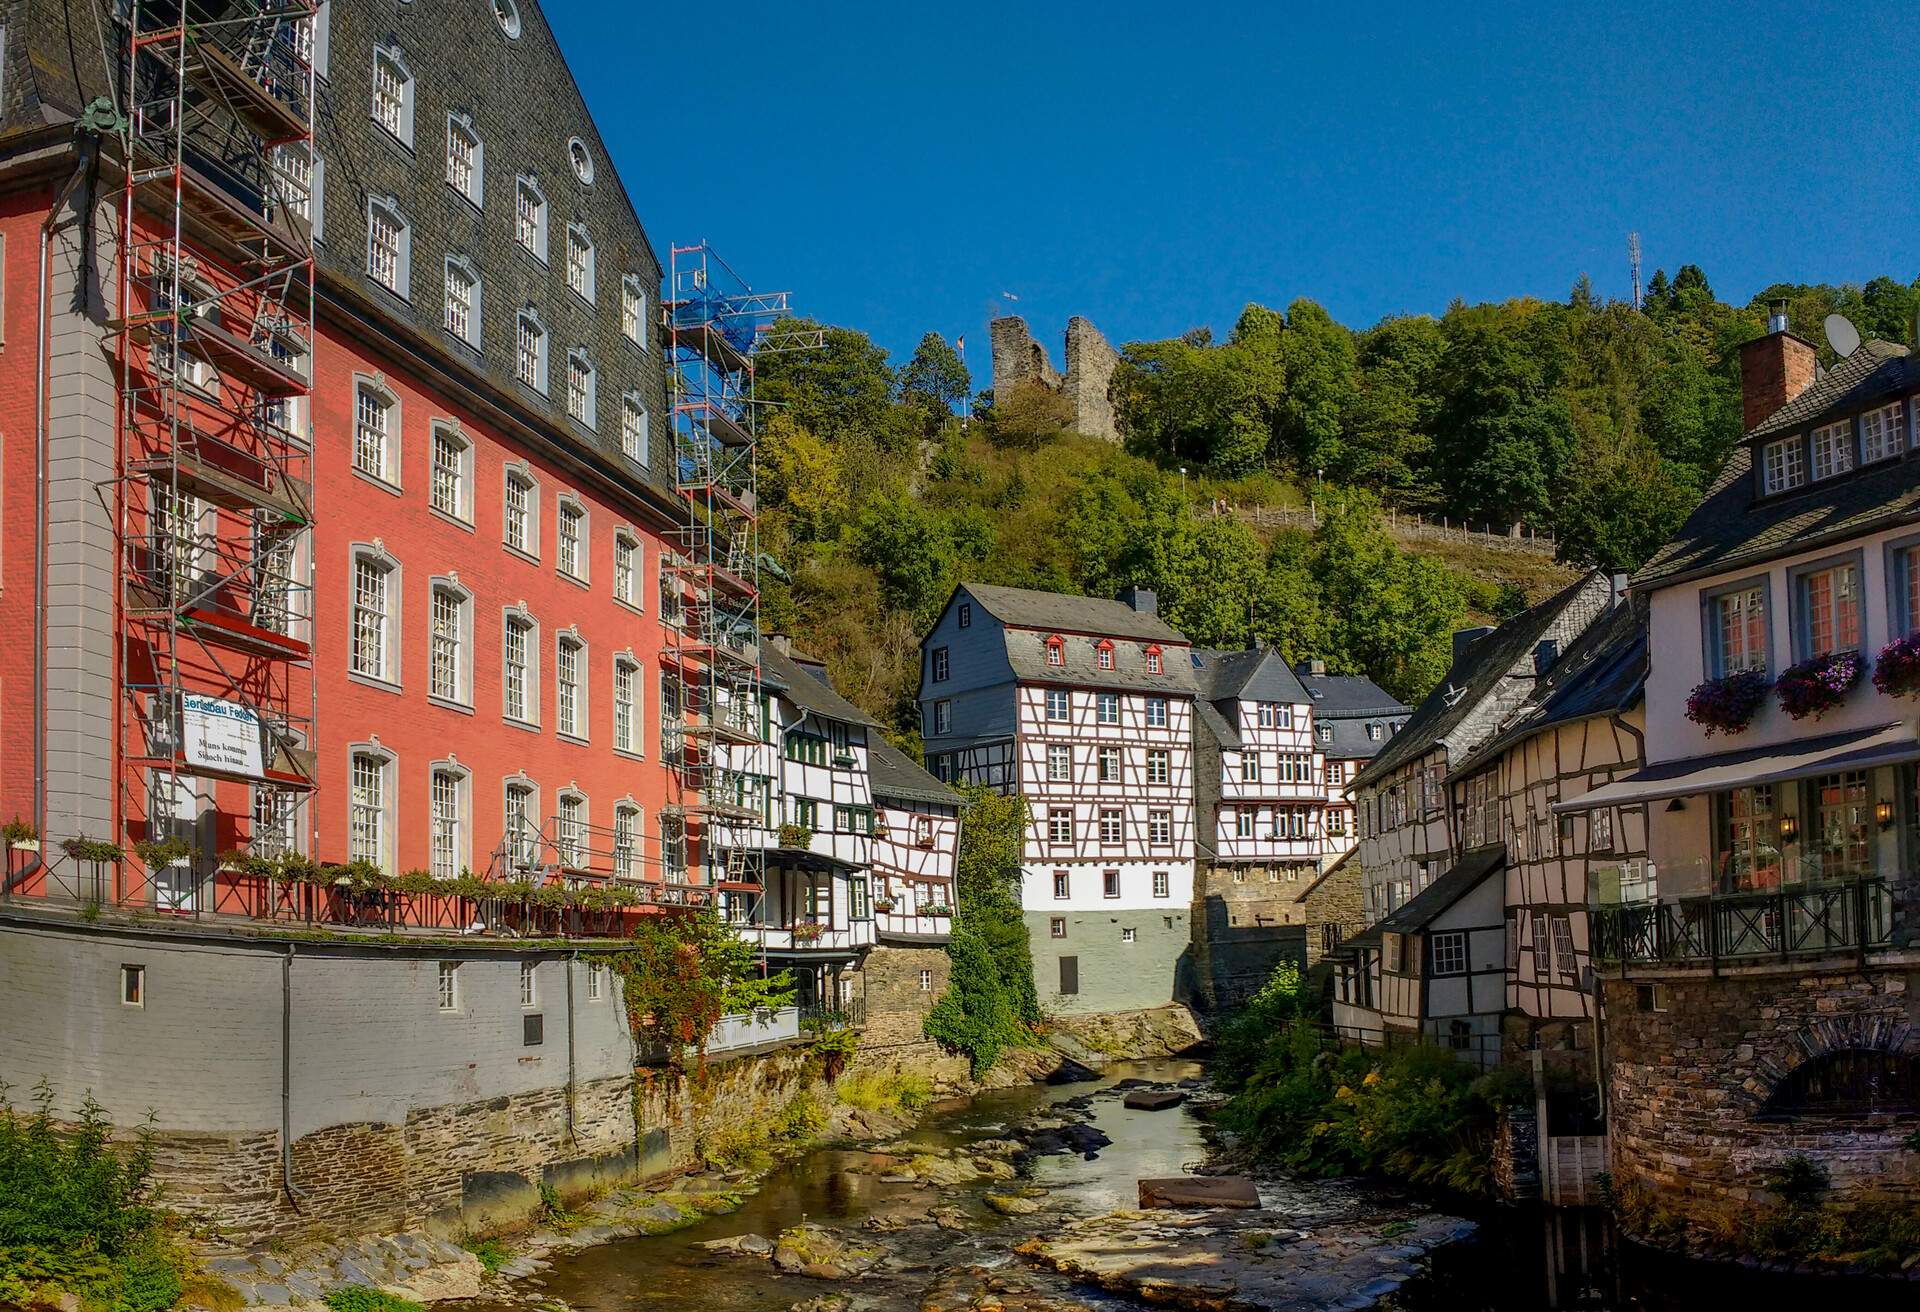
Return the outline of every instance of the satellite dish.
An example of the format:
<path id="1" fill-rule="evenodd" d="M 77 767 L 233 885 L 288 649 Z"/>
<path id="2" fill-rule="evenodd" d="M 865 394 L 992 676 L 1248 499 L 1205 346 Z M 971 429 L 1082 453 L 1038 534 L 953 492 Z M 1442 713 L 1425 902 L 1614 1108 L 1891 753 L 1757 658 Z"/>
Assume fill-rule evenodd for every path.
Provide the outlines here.
<path id="1" fill-rule="evenodd" d="M 1847 358 L 1861 346 L 1861 339 L 1857 329 L 1846 316 L 1838 313 L 1828 314 L 1823 322 L 1824 336 L 1838 358 Z"/>

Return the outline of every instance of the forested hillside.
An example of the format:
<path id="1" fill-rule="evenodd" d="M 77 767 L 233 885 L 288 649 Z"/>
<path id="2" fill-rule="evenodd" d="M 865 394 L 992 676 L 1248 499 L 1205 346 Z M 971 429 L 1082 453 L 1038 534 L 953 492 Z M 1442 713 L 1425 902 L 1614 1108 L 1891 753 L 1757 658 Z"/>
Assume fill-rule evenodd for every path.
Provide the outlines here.
<path id="1" fill-rule="evenodd" d="M 1446 670 L 1450 632 L 1465 621 L 1509 615 L 1584 565 L 1633 569 L 1680 524 L 1740 434 L 1737 346 L 1763 331 L 1767 303 L 1786 299 L 1793 329 L 1817 343 L 1826 313 L 1847 312 L 1866 335 L 1911 344 L 1920 288 L 1881 277 L 1858 287 L 1774 285 L 1739 307 L 1718 302 L 1698 267 L 1652 278 L 1644 310 L 1595 300 L 1583 277 L 1564 304 L 1527 299 L 1450 308 L 1442 317 L 1396 317 L 1354 332 L 1305 299 L 1280 312 L 1252 304 L 1220 342 L 1204 328 L 1164 341 L 1128 344 L 1114 384 L 1128 441 L 1125 451 L 1069 433 L 1058 399 L 1036 388 L 995 407 L 982 391 L 969 426 L 952 417 L 974 386 L 953 348 L 931 333 L 899 368 L 859 330 L 828 328 L 824 350 L 762 357 L 758 395 L 774 405 L 762 430 L 763 549 L 770 559 L 763 622 L 826 658 L 841 689 L 916 745 L 917 637 L 961 579 L 1107 595 L 1129 582 L 1157 588 L 1167 619 L 1204 645 L 1274 642 L 1291 657 L 1322 656 L 1415 702 Z M 1406 551 L 1383 529 L 1383 506 L 1550 531 L 1567 570 L 1539 570 L 1515 554 Z M 1210 508 L 1301 505 L 1309 496 L 1321 512 L 1318 530 L 1263 530 Z"/>

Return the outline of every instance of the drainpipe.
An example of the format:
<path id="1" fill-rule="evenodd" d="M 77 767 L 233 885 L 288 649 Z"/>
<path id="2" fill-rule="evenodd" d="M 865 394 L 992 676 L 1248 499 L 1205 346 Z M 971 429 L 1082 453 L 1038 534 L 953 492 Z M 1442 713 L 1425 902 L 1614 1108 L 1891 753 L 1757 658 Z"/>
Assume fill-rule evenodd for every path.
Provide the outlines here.
<path id="1" fill-rule="evenodd" d="M 282 974 L 283 997 L 282 1016 L 281 1109 L 281 1164 L 283 1188 L 294 1211 L 301 1212 L 300 1201 L 309 1196 L 294 1183 L 291 1126 L 291 1051 L 292 1007 L 291 970 L 297 948 L 293 940 L 285 944 Z"/>
<path id="2" fill-rule="evenodd" d="M 576 1113 L 575 984 L 574 979 L 575 967 L 580 958 L 577 948 L 565 962 L 566 998 L 567 1077 L 565 1107 L 565 1124 L 569 1144 L 576 1143 L 575 1117 Z"/>
<path id="3" fill-rule="evenodd" d="M 54 229 L 62 206 L 93 165 L 93 145 L 84 138 L 79 142 L 80 159 L 74 171 L 55 197 L 42 224 L 39 247 L 36 322 L 35 430 L 36 434 L 36 520 L 34 568 L 33 717 L 34 786 L 33 821 L 40 848 L 21 872 L 8 872 L 4 887 L 9 891 L 45 865 L 46 831 L 46 774 L 45 651 L 48 430 L 48 325 L 50 314 L 50 253 Z"/>

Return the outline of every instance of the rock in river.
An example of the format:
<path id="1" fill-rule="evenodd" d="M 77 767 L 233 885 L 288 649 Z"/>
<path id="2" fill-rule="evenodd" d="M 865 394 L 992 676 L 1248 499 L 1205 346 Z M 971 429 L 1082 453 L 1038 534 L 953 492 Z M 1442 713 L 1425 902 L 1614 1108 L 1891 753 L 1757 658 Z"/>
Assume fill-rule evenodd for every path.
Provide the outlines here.
<path id="1" fill-rule="evenodd" d="M 1225 1208 L 1246 1209 L 1259 1207 L 1260 1201 L 1253 1181 L 1246 1176 L 1190 1176 L 1139 1180 L 1138 1185 L 1139 1205 L 1144 1209 L 1189 1208 Z"/>
<path id="2" fill-rule="evenodd" d="M 1123 1106 L 1130 1109 L 1155 1111 L 1173 1108 L 1185 1101 L 1187 1094 L 1178 1090 L 1139 1089 L 1127 1093 L 1123 1100 Z"/>

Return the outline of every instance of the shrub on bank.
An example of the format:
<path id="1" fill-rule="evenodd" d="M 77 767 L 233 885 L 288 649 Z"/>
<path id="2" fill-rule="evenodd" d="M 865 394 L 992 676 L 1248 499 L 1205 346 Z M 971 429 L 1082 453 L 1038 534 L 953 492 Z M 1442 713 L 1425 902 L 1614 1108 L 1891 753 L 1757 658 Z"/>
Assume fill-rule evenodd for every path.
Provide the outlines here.
<path id="1" fill-rule="evenodd" d="M 1231 1058 L 1245 1066 L 1227 1081 L 1234 1095 L 1221 1111 L 1221 1123 L 1239 1134 L 1255 1155 L 1302 1174 L 1326 1177 L 1360 1174 L 1382 1175 L 1417 1186 L 1471 1196 L 1491 1195 L 1491 1146 L 1500 1110 L 1525 1098 L 1524 1086 L 1497 1073 L 1484 1074 L 1449 1051 L 1425 1046 L 1373 1050 L 1340 1044 L 1311 1022 L 1297 1017 L 1279 1022 L 1250 1062 L 1244 1052 Z"/>
<path id="2" fill-rule="evenodd" d="M 834 1087 L 839 1103 L 862 1110 L 901 1113 L 916 1113 L 931 1103 L 933 1091 L 932 1082 L 925 1074 L 894 1069 L 882 1072 L 874 1071 L 855 1072 L 840 1079 Z"/>
<path id="3" fill-rule="evenodd" d="M 152 1312 L 172 1306 L 196 1278 L 189 1258 L 170 1233 L 167 1217 L 152 1206 L 150 1132 L 144 1127 L 131 1145 L 115 1145 L 111 1123 L 91 1096 L 82 1103 L 79 1124 L 68 1131 L 57 1128 L 52 1117 L 54 1090 L 44 1082 L 35 1092 L 33 1112 L 24 1115 L 11 1109 L 5 1084 L 0 1082 L 0 1306 L 52 1303 L 65 1291 L 76 1295 L 85 1308 L 126 1312 Z"/>

